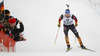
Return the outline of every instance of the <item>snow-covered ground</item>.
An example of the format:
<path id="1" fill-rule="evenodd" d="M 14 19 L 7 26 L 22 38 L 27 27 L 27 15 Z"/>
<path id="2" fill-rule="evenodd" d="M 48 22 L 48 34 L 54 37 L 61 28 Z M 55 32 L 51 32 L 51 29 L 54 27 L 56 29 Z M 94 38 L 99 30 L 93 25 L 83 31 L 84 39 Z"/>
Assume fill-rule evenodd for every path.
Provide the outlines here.
<path id="1" fill-rule="evenodd" d="M 99 56 L 100 54 L 100 25 L 100 6 L 95 6 L 91 4 L 90 4 L 88 0 L 5 0 L 5 9 L 9 9 L 11 11 L 11 15 L 12 15 L 20 20 L 24 23 L 25 27 L 24 35 L 27 40 L 26 42 L 17 42 L 16 45 L 16 52 L 12 53 L 0 53 L 0 56 Z M 79 45 L 77 40 L 77 43 L 75 43 L 75 38 L 74 34 L 70 31 L 69 32 L 69 36 L 71 47 L 73 47 L 73 49 L 67 53 L 65 52 L 67 47 L 66 46 L 65 39 L 63 31 L 63 23 L 60 29 L 57 41 L 55 45 L 54 46 L 54 42 L 56 35 L 58 27 L 57 26 L 59 16 L 64 13 L 65 9 L 67 8 L 66 5 L 67 4 L 71 5 L 70 6 L 71 13 L 73 13 L 78 19 L 78 25 L 77 29 L 83 41 L 84 45 L 88 48 L 95 50 L 97 52 L 92 52 L 84 50 L 81 49 L 77 47 Z"/>

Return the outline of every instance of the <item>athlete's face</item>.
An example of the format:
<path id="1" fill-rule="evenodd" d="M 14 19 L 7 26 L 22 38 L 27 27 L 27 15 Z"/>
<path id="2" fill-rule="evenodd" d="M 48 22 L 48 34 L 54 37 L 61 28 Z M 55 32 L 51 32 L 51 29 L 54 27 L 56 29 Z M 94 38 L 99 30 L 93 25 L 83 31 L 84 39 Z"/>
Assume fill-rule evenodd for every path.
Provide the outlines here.
<path id="1" fill-rule="evenodd" d="M 8 23 L 12 26 L 10 27 L 15 27 L 16 25 L 16 23 L 10 24 L 12 23 Z"/>
<path id="2" fill-rule="evenodd" d="M 68 18 L 70 15 L 70 13 L 66 13 L 65 16 Z"/>

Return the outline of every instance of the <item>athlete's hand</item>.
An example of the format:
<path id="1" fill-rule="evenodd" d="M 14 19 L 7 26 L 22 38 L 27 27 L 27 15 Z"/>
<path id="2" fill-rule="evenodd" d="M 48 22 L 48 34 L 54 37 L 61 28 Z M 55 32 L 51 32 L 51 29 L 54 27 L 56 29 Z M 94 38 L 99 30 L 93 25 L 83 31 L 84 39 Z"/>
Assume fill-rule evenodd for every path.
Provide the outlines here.
<path id="1" fill-rule="evenodd" d="M 18 22 L 21 23 L 20 19 Z"/>
<path id="2" fill-rule="evenodd" d="M 58 27 L 60 27 L 60 24 L 58 24 Z"/>
<path id="3" fill-rule="evenodd" d="M 77 25 L 79 24 L 75 23 L 75 27 L 79 26 Z"/>

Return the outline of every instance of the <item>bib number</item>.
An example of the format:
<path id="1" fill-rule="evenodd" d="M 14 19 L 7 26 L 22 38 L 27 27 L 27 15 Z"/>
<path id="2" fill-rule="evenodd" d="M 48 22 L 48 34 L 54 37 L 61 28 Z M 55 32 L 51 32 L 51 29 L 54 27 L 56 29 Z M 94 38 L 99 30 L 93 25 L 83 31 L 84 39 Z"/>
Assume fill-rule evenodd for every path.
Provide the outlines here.
<path id="1" fill-rule="evenodd" d="M 66 24 L 71 24 L 73 22 L 68 20 L 70 19 L 67 19 L 63 22 Z"/>

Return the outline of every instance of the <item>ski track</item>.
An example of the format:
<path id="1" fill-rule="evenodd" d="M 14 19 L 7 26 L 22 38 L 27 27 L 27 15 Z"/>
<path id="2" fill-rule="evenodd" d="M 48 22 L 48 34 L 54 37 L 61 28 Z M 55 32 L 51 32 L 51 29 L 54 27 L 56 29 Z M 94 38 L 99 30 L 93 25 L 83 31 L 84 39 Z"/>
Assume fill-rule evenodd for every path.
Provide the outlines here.
<path id="1" fill-rule="evenodd" d="M 13 52 L 7 53 L 0 53 L 0 56 L 99 56 L 100 48 L 100 44 L 98 44 L 100 41 L 100 32 L 99 34 L 100 28 L 100 7 L 94 6 L 89 3 L 88 0 L 5 0 L 5 9 L 9 9 L 11 12 L 11 16 L 12 14 L 15 18 L 16 17 L 23 22 L 25 26 L 25 29 L 24 34 L 26 39 L 27 37 L 27 41 L 25 42 L 20 42 L 16 43 L 16 52 L 12 53 Z M 75 43 L 75 37 L 71 31 L 69 31 L 69 36 L 71 47 L 73 47 L 71 51 L 67 52 L 67 53 L 65 52 L 67 48 L 66 49 L 66 45 L 63 30 L 63 23 L 61 23 L 62 25 L 59 32 L 57 41 L 55 45 L 54 46 L 54 41 L 56 36 L 57 30 L 58 29 L 57 26 L 59 16 L 65 11 L 66 7 L 66 3 L 70 5 L 71 14 L 72 12 L 78 19 L 78 25 L 77 29 L 82 39 L 84 44 L 87 48 L 95 50 L 97 52 L 92 52 L 80 49 L 81 48 L 77 48 L 78 44 L 79 45 L 77 40 L 77 43 Z"/>

